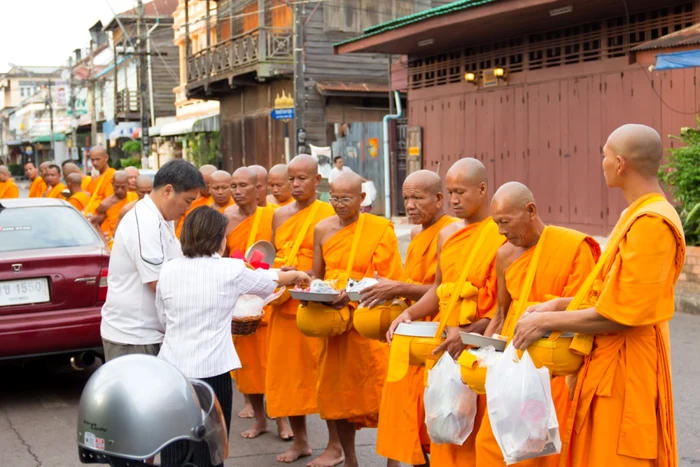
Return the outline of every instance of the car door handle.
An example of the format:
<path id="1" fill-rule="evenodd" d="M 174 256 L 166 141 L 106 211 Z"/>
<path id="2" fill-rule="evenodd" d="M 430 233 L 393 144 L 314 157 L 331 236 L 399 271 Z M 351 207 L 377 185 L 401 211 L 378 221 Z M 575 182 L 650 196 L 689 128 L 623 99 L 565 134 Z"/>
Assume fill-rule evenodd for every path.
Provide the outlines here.
<path id="1" fill-rule="evenodd" d="M 96 282 L 96 277 L 81 277 L 83 278 L 78 278 L 73 281 L 76 283 L 83 282 L 89 285 L 91 284 L 95 284 Z"/>

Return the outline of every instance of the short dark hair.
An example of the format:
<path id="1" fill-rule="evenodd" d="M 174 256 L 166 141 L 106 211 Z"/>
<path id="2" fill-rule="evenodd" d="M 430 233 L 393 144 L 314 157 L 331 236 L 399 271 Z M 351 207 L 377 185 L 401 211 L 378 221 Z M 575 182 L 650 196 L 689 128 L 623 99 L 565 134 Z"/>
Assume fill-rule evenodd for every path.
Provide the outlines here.
<path id="1" fill-rule="evenodd" d="M 342 161 L 342 156 L 337 156 L 335 157 L 334 157 L 333 161 L 334 163 L 337 162 L 338 159 L 341 159 Z"/>
<path id="2" fill-rule="evenodd" d="M 58 165 L 54 164 L 52 164 L 47 167 L 47 171 L 49 169 L 56 169 L 59 175 L 61 174 L 61 169 Z"/>
<path id="3" fill-rule="evenodd" d="M 167 185 L 172 185 L 176 193 L 188 191 L 197 188 L 201 189 L 206 188 L 202 174 L 190 163 L 182 159 L 174 159 L 165 163 L 157 172 L 154 178 L 154 185 L 153 189 L 157 190 Z"/>
<path id="4" fill-rule="evenodd" d="M 225 237 L 228 221 L 227 217 L 222 214 L 218 211 L 207 206 L 200 206 L 189 213 L 185 219 L 180 238 L 183 255 L 188 258 L 205 257 L 211 256 L 219 251 L 222 242 Z"/>
<path id="5" fill-rule="evenodd" d="M 24 163 L 24 167 L 26 167 L 26 165 L 31 164 L 32 164 L 32 166 L 36 168 L 36 166 L 33 161 L 28 161 Z"/>
<path id="6" fill-rule="evenodd" d="M 61 163 L 61 167 L 65 167 L 66 164 L 71 163 L 77 163 L 77 161 L 72 159 L 66 159 Z"/>

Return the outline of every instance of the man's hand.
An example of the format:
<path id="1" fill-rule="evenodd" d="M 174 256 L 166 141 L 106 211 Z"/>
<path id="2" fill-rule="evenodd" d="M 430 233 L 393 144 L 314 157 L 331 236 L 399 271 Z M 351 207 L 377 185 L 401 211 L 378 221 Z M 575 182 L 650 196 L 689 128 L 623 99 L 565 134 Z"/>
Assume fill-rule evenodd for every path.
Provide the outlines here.
<path id="1" fill-rule="evenodd" d="M 404 310 L 392 323 L 386 335 L 387 341 L 390 345 L 393 338 L 394 333 L 399 324 L 404 323 L 411 323 L 411 317 L 407 310 Z"/>
<path id="2" fill-rule="evenodd" d="M 545 312 L 552 312 L 561 311 L 560 301 L 559 297 L 551 300 L 534 305 L 527 307 L 523 315 L 530 313 Z"/>
<path id="3" fill-rule="evenodd" d="M 448 352 L 456 362 L 459 357 L 466 347 L 466 345 L 462 343 L 459 327 L 447 327 L 447 339 L 432 352 L 432 355 L 437 355 L 444 351 Z"/>
<path id="4" fill-rule="evenodd" d="M 512 343 L 518 350 L 525 350 L 537 340 L 543 337 L 547 331 L 544 325 L 548 318 L 550 312 L 532 312 L 530 313 L 525 313 L 519 320 L 516 327 Z"/>
<path id="5" fill-rule="evenodd" d="M 365 288 L 361 292 L 361 303 L 366 307 L 371 308 L 382 302 L 392 300 L 397 297 L 396 291 L 398 283 L 395 281 L 379 277 L 375 272 L 375 277 L 378 281 L 378 283 Z"/>
<path id="6" fill-rule="evenodd" d="M 347 293 L 343 290 L 334 301 L 330 303 L 331 307 L 336 309 L 339 310 L 346 306 L 350 301 L 350 299 Z"/>

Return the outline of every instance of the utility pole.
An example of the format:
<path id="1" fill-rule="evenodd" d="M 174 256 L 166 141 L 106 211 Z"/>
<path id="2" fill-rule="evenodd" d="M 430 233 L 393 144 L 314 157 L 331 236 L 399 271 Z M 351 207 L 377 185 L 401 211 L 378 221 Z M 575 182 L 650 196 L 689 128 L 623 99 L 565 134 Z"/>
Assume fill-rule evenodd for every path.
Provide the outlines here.
<path id="1" fill-rule="evenodd" d="M 137 35 L 138 39 L 139 75 L 139 83 L 141 131 L 141 138 L 142 142 L 141 155 L 142 159 L 150 156 L 149 125 L 149 104 L 150 102 L 148 88 L 148 70 L 146 44 L 146 26 L 144 22 L 144 11 L 143 0 L 138 0 L 137 6 L 138 10 Z"/>
<path id="2" fill-rule="evenodd" d="M 89 75 L 88 80 L 91 103 L 90 107 L 91 117 L 91 138 L 89 147 L 94 147 L 97 143 L 97 123 L 96 100 L 96 81 L 94 77 L 94 58 L 93 54 L 94 44 L 92 40 L 90 42 Z M 115 67 L 115 84 L 117 74 L 116 65 Z M 115 54 L 115 63 L 117 59 Z"/>
<path id="3" fill-rule="evenodd" d="M 52 93 L 52 81 L 50 78 L 48 81 L 48 96 L 46 102 L 46 106 L 48 106 L 50 115 L 50 147 L 49 160 L 54 161 L 55 155 L 55 147 L 54 124 L 53 106 Z"/>
<path id="4" fill-rule="evenodd" d="M 296 2 L 294 6 L 294 92 L 295 114 L 295 122 L 297 134 L 297 154 L 307 152 L 306 147 L 305 114 L 305 105 L 306 101 L 305 82 L 304 47 L 305 40 L 304 33 L 304 16 L 305 2 Z"/>
<path id="5" fill-rule="evenodd" d="M 75 88 L 73 68 L 73 58 L 72 55 L 69 59 L 69 70 L 70 74 L 69 83 L 69 104 L 71 112 L 71 123 L 72 133 L 71 138 L 72 142 L 71 149 L 71 155 L 70 159 L 73 159 L 73 153 L 79 154 L 78 150 L 77 135 L 78 117 L 76 111 L 76 103 Z"/>

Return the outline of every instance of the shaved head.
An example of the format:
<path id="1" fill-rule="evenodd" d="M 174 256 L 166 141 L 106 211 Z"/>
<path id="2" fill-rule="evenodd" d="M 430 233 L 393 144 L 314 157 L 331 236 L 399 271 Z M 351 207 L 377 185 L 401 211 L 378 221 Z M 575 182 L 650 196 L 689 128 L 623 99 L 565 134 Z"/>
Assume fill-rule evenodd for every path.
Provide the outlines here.
<path id="1" fill-rule="evenodd" d="M 74 163 L 70 162 L 68 162 L 64 164 L 63 169 L 64 177 L 66 177 L 71 174 L 76 173 L 80 174 L 80 170 L 78 166 Z"/>
<path id="2" fill-rule="evenodd" d="M 511 244 L 517 247 L 528 249 L 535 245 L 539 240 L 545 226 L 538 214 L 534 196 L 527 186 L 518 182 L 508 182 L 500 187 L 495 193 L 491 203 L 491 216 L 498 226 L 500 234 L 506 237 Z"/>
<path id="3" fill-rule="evenodd" d="M 210 177 L 210 183 L 214 184 L 215 183 L 230 182 L 231 176 L 228 172 L 222 170 L 218 170 L 214 172 L 213 172 Z"/>
<path id="4" fill-rule="evenodd" d="M 358 174 L 352 173 L 346 172 L 348 173 L 343 173 L 335 179 L 331 185 L 331 191 L 335 190 L 334 189 L 346 191 L 350 193 L 358 195 L 362 193 L 362 179 Z"/>
<path id="5" fill-rule="evenodd" d="M 212 174 L 218 170 L 216 166 L 209 164 L 207 164 L 200 167 L 199 170 L 200 174 L 203 176 L 205 187 L 200 190 L 200 195 L 203 197 L 210 197 L 208 186 L 210 182 L 210 178 Z"/>
<path id="6" fill-rule="evenodd" d="M 288 167 L 288 171 L 291 170 L 304 170 L 308 174 L 314 175 L 318 174 L 318 163 L 316 159 L 312 156 L 305 154 L 300 154 L 293 158 Z"/>
<path id="7" fill-rule="evenodd" d="M 656 178 L 663 156 L 663 145 L 662 140 L 658 132 L 649 126 L 638 124 L 627 124 L 618 128 L 609 136 L 604 149 L 612 153 L 615 158 L 620 157 L 625 160 L 625 168 L 637 173 L 647 179 Z"/>
<path id="8" fill-rule="evenodd" d="M 402 193 L 407 216 L 412 224 L 421 224 L 425 229 L 438 220 L 444 213 L 444 196 L 442 192 L 442 179 L 434 172 L 426 170 L 419 170 L 408 175 L 406 178 L 402 187 Z"/>
<path id="9" fill-rule="evenodd" d="M 34 163 L 30 161 L 30 162 L 25 163 L 24 168 L 24 172 L 26 177 L 33 181 L 36 179 L 39 174 L 39 170 L 35 167 Z"/>
<path id="10" fill-rule="evenodd" d="M 239 179 L 243 179 L 252 184 L 257 184 L 258 178 L 256 171 L 251 169 L 250 167 L 239 167 L 233 174 L 233 178 Z"/>
<path id="11" fill-rule="evenodd" d="M 248 167 L 248 168 L 256 172 L 257 176 L 257 201 L 259 206 L 267 206 L 268 179 L 268 174 L 267 170 L 263 167 L 259 165 L 252 165 Z"/>
<path id="12" fill-rule="evenodd" d="M 347 172 L 340 175 L 330 184 L 330 201 L 338 217 L 343 220 L 351 220 L 356 218 L 360 212 L 362 202 L 367 194 L 362 192 L 362 178 L 355 173 Z"/>
<path id="13" fill-rule="evenodd" d="M 492 201 L 492 206 L 501 204 L 508 207 L 524 209 L 529 203 L 535 203 L 535 199 L 533 194 L 527 186 L 519 182 L 507 182 L 498 189 L 494 195 Z"/>
<path id="14" fill-rule="evenodd" d="M 263 166 L 257 165 L 252 165 L 247 167 L 252 170 L 257 174 L 258 180 L 258 181 L 262 183 L 266 183 L 267 182 L 268 172 Z"/>
<path id="15" fill-rule="evenodd" d="M 125 199 L 128 191 L 129 176 L 127 172 L 123 170 L 115 171 L 113 178 L 112 183 L 114 190 L 114 196 L 121 200 Z"/>
<path id="16" fill-rule="evenodd" d="M 454 163 L 452 167 L 448 171 L 446 176 L 448 177 L 452 174 L 461 178 L 465 181 L 473 185 L 477 185 L 488 182 L 488 177 L 486 169 L 482 162 L 474 158 L 463 158 Z"/>
<path id="17" fill-rule="evenodd" d="M 89 157 L 92 163 L 93 167 L 102 173 L 107 170 L 108 166 L 108 154 L 105 148 L 101 146 L 96 146 L 91 149 L 89 153 Z"/>
<path id="18" fill-rule="evenodd" d="M 0 165 L 0 182 L 6 182 L 10 177 L 10 173 L 7 167 L 3 165 Z"/>
<path id="19" fill-rule="evenodd" d="M 153 180 L 149 176 L 145 175 L 141 175 L 136 178 L 135 183 L 136 191 L 139 199 L 143 199 L 146 194 L 150 194 L 153 188 Z"/>
<path id="20" fill-rule="evenodd" d="M 252 208 L 252 206 L 258 206 L 258 176 L 255 170 L 254 170 L 249 167 L 241 167 L 234 172 L 231 183 L 231 190 L 235 201 L 238 206 L 244 208 Z"/>
<path id="21" fill-rule="evenodd" d="M 404 182 L 404 186 L 415 186 L 433 195 L 435 195 L 442 192 L 442 180 L 438 174 L 432 171 L 426 170 L 418 170 L 408 175 Z"/>
<path id="22" fill-rule="evenodd" d="M 113 180 L 120 183 L 124 182 L 128 182 L 128 180 L 129 176 L 127 172 L 123 170 L 119 170 L 115 172 L 113 176 Z"/>
<path id="23" fill-rule="evenodd" d="M 66 181 L 69 189 L 72 188 L 77 188 L 78 190 L 76 191 L 81 191 L 82 176 L 78 173 L 72 172 L 74 173 L 69 173 L 65 178 Z"/>
<path id="24" fill-rule="evenodd" d="M 270 202 L 279 204 L 287 202 L 291 196 L 291 191 L 289 183 L 287 165 L 283 164 L 279 164 L 272 167 L 269 172 L 268 183 L 271 195 L 268 199 Z"/>
<path id="25" fill-rule="evenodd" d="M 140 174 L 139 170 L 135 167 L 131 166 L 127 166 L 124 170 L 128 174 L 129 178 L 129 188 L 128 186 L 129 191 L 136 191 L 136 180 L 137 178 Z"/>
<path id="26" fill-rule="evenodd" d="M 487 174 L 485 167 L 479 160 L 472 158 L 463 158 L 454 163 L 446 175 L 446 187 L 450 197 L 450 204 L 456 216 L 469 222 L 479 222 L 488 217 L 489 213 L 488 199 Z"/>
<path id="27" fill-rule="evenodd" d="M 302 154 L 295 157 L 288 166 L 288 178 L 293 197 L 298 202 L 306 203 L 316 199 L 316 190 L 322 178 L 318 171 L 318 164 L 316 158 L 306 154 Z"/>
<path id="28" fill-rule="evenodd" d="M 47 168 L 53 163 L 46 161 L 40 164 L 39 169 L 40 174 L 42 177 L 43 178 L 45 176 Z"/>
<path id="29" fill-rule="evenodd" d="M 274 176 L 282 176 L 286 178 L 287 174 L 287 165 L 285 164 L 276 164 L 278 165 L 274 165 L 269 171 L 269 175 L 271 179 Z"/>
<path id="30" fill-rule="evenodd" d="M 228 172 L 221 170 L 217 170 L 211 174 L 209 184 L 209 192 L 217 205 L 222 206 L 226 205 L 231 200 L 231 184 L 232 180 L 231 176 Z"/>

